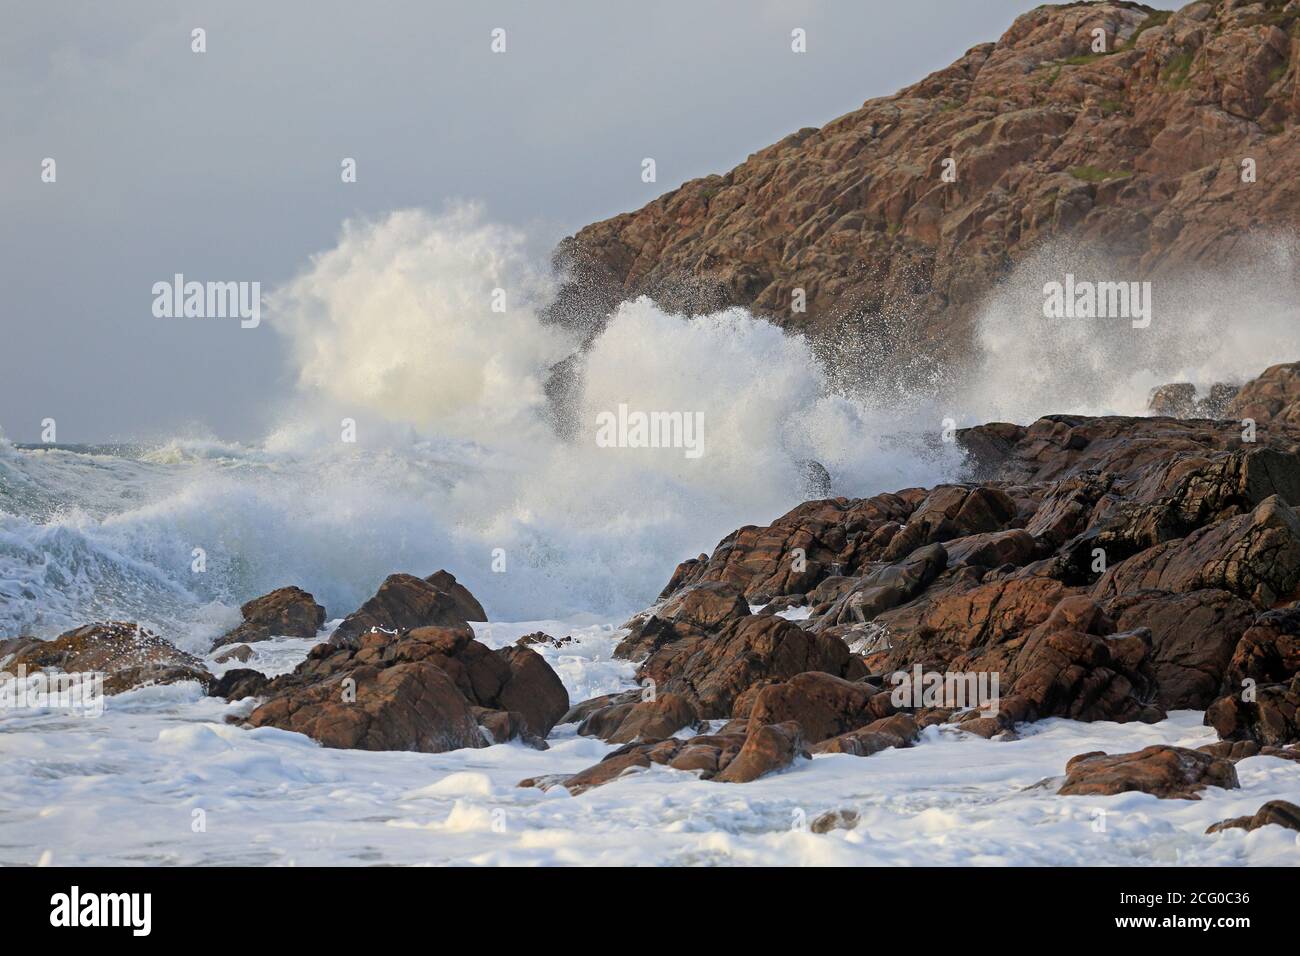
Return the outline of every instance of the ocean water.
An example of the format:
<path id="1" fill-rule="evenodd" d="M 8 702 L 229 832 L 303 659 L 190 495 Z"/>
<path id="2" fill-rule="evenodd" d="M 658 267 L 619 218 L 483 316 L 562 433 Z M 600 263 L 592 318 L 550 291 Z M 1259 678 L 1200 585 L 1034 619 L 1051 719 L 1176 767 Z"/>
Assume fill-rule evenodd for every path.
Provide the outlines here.
<path id="1" fill-rule="evenodd" d="M 1143 413 L 1149 388 L 1170 381 L 1243 381 L 1274 362 L 1300 358 L 1294 243 L 1263 244 L 1254 267 L 1159 282 L 1152 328 L 1044 322 L 1041 289 L 1064 269 L 1105 273 L 1104 256 L 1051 249 L 1024 263 L 988 301 L 971 365 L 921 382 L 884 366 L 869 341 L 828 353 L 740 309 L 687 319 L 643 299 L 622 305 L 574 365 L 568 436 L 557 435 L 545 387 L 552 368 L 579 344 L 541 317 L 556 280 L 528 257 L 526 238 L 465 206 L 437 216 L 408 210 L 374 223 L 355 223 L 268 302 L 266 324 L 291 342 L 297 391 L 279 401 L 280 425 L 256 443 L 190 436 L 141 446 L 20 448 L 0 438 L 0 634 L 50 636 L 96 619 L 136 620 L 197 654 L 237 621 L 239 603 L 286 584 L 307 588 L 336 620 L 357 607 L 389 573 L 450 570 L 483 602 L 491 622 L 477 625 L 480 638 L 497 647 L 533 629 L 576 638 L 562 649 L 543 648 L 575 701 L 630 686 L 632 665 L 611 659 L 621 620 L 651 603 L 679 561 L 708 550 L 739 525 L 768 522 L 812 495 L 807 462 L 824 466 L 834 495 L 861 496 L 959 478 L 963 456 L 938 437 L 947 424 L 1032 420 L 1045 412 Z M 1295 839 L 1277 829 L 1202 837 L 1205 825 L 1295 792 L 1297 765 L 1265 757 L 1241 763 L 1243 791 L 1215 791 L 1199 802 L 1160 801 L 1138 794 L 1094 800 L 1061 799 L 1034 785 L 1081 751 L 1209 741 L 1198 714 L 1176 714 L 1153 727 L 1043 721 L 1018 741 L 994 743 L 932 729 L 916 748 L 859 759 L 834 754 L 746 787 L 724 787 L 659 767 L 576 798 L 513 787 L 524 776 L 582 769 L 610 749 L 562 727 L 545 754 L 512 744 L 442 755 L 338 753 L 272 728 L 246 732 L 224 722 L 247 706 L 205 699 L 192 684 L 116 696 L 98 721 L 42 712 L 0 718 L 0 757 L 12 774 L 0 797 L 0 863 L 340 863 L 464 861 L 486 863 L 1054 863 L 1297 862 Z M 692 458 L 679 448 L 600 447 L 593 438 L 596 415 L 619 408 L 703 415 L 704 454 Z M 849 833 L 809 836 L 790 822 L 837 806 L 859 809 L 864 824 Z M 262 644 L 250 665 L 274 673 L 293 668 L 312 641 Z M 202 834 L 190 829 L 197 808 L 211 823 Z"/>
<path id="2" fill-rule="evenodd" d="M 622 306 L 576 364 L 567 415 L 578 425 L 570 437 L 558 437 L 544 387 L 553 367 L 578 347 L 569 333 L 540 319 L 557 279 L 530 258 L 524 234 L 489 222 L 471 205 L 436 215 L 409 209 L 372 223 L 347 223 L 336 247 L 312 258 L 298 277 L 270 295 L 266 322 L 291 345 L 297 389 L 280 401 L 279 427 L 249 445 L 189 436 L 154 445 L 75 449 L 15 447 L 0 438 L 0 633 L 49 635 L 106 616 L 139 621 L 196 650 L 237 619 L 239 603 L 287 583 L 307 588 L 336 617 L 350 612 L 391 572 L 448 569 L 471 588 L 494 619 L 625 615 L 651 602 L 680 560 L 708 550 L 738 525 L 768 522 L 811 495 L 806 462 L 818 461 L 830 474 L 832 495 L 862 496 L 956 478 L 963 463 L 955 446 L 938 440 L 944 425 L 1032 419 L 1050 411 L 1142 413 L 1150 387 L 1169 381 L 1241 381 L 1275 361 L 1300 357 L 1295 243 L 1273 241 L 1227 279 L 1207 274 L 1156 283 L 1153 327 L 1137 332 L 1125 322 L 1051 322 L 1041 318 L 1042 285 L 1065 270 L 1104 275 L 1104 257 L 1078 249 L 1050 248 L 1023 264 L 987 303 L 972 364 L 906 391 L 865 342 L 837 353 L 835 358 L 739 309 L 687 320 L 643 299 Z M 691 458 L 682 449 L 597 447 L 595 417 L 619 408 L 702 415 L 704 454 Z M 343 441 L 345 420 L 352 423 L 355 442 Z"/>

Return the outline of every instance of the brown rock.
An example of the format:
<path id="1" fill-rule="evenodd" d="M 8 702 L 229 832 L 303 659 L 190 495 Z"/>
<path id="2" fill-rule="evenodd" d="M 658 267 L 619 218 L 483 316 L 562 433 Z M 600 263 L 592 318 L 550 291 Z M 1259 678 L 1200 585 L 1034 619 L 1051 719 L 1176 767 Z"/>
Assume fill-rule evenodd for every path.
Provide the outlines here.
<path id="1" fill-rule="evenodd" d="M 313 638 L 324 624 L 326 615 L 325 609 L 316 602 L 311 594 L 297 587 L 291 586 L 278 589 L 242 605 L 243 623 L 215 641 L 213 647 L 241 643 L 264 641 L 277 636 L 304 638 Z"/>
<path id="2" fill-rule="evenodd" d="M 1290 682 L 1258 685 L 1220 697 L 1207 708 L 1204 722 L 1215 729 L 1223 740 L 1251 740 L 1263 745 L 1281 746 L 1300 742 L 1300 675 L 1296 675 Z"/>
<path id="3" fill-rule="evenodd" d="M 250 697 L 263 696 L 270 680 L 263 674 L 255 670 L 243 668 L 230 669 L 213 681 L 208 690 L 208 696 L 225 698 L 230 701 L 235 701 Z"/>
<path id="4" fill-rule="evenodd" d="M 1300 426 L 1300 362 L 1275 365 L 1266 370 L 1258 377 L 1242 387 L 1224 412 L 1224 417 L 1237 420 L 1252 419 L 1260 426 L 1275 423 Z"/>
<path id="5" fill-rule="evenodd" d="M 714 779 L 720 782 L 743 783 L 752 781 L 762 776 L 788 767 L 798 758 L 809 757 L 799 725 L 793 721 L 758 727 L 750 731 L 740 752 Z"/>
<path id="6" fill-rule="evenodd" d="M 1253 815 L 1224 820 L 1212 825 L 1206 830 L 1206 834 L 1231 829 L 1243 829 L 1250 831 L 1269 825 L 1277 825 L 1288 829 L 1300 831 L 1300 807 L 1287 801 L 1276 800 L 1267 802 Z"/>
<path id="7" fill-rule="evenodd" d="M 1300 578 L 1300 518 L 1278 495 L 1267 499 L 1251 512 L 1192 532 L 1188 537 L 1166 542 L 1110 568 L 1095 588 L 1095 593 L 1107 598 L 1146 589 L 1187 592 L 1207 588 L 1227 590 L 1267 610 L 1283 599 L 1295 600 Z"/>
<path id="8" fill-rule="evenodd" d="M 429 626 L 454 626 L 486 620 L 486 613 L 473 596 L 446 571 L 438 571 L 424 580 L 408 574 L 394 574 L 385 579 L 376 594 L 345 619 L 331 638 L 332 644 L 341 645 L 353 642 L 363 633 L 376 628 L 391 632 Z"/>
<path id="9" fill-rule="evenodd" d="M 1141 791 L 1162 798 L 1199 799 L 1198 792 L 1210 785 L 1232 790 L 1239 786 L 1235 769 L 1230 762 L 1198 751 L 1157 744 L 1137 752 L 1117 755 L 1090 753 L 1074 757 L 1066 764 L 1066 782 L 1057 792 L 1062 795 L 1084 796 L 1089 795 L 1105 796 L 1131 791 Z"/>
<path id="10" fill-rule="evenodd" d="M 860 665 L 855 663 L 842 641 L 832 637 L 813 634 L 782 618 L 750 615 L 734 621 L 716 637 L 682 640 L 662 646 L 642 666 L 637 679 L 654 679 L 660 693 L 679 693 L 694 701 L 702 719 L 727 718 L 737 697 L 754 684 L 763 679 L 785 680 L 803 672 L 817 670 L 845 677 L 858 676 Z"/>
<path id="11" fill-rule="evenodd" d="M 858 812 L 850 809 L 839 809 L 824 812 L 814 819 L 810 825 L 811 833 L 824 834 L 839 829 L 851 830 L 856 827 L 860 819 Z"/>
<path id="12" fill-rule="evenodd" d="M 470 627 L 464 626 L 423 626 L 395 633 L 379 630 L 356 633 L 344 644 L 319 643 L 293 673 L 275 678 L 265 689 L 267 698 L 249 717 L 250 726 L 273 726 L 304 733 L 330 747 L 431 752 L 486 745 L 487 738 L 478 726 L 483 721 L 492 740 L 518 738 L 536 746 L 569 709 L 568 692 L 543 658 L 527 647 L 511 646 L 492 651 L 474 639 Z M 428 595 L 427 589 L 416 587 L 412 593 Z M 445 606 L 441 598 L 432 603 Z"/>
<path id="13" fill-rule="evenodd" d="M 951 65 L 890 96 L 875 99 L 818 129 L 804 128 L 755 153 L 730 172 L 689 181 L 637 210 L 588 226 L 560 246 L 560 256 L 574 264 L 572 281 L 556 310 L 560 317 L 593 332 L 618 301 L 648 294 L 672 310 L 701 313 L 739 304 L 790 329 L 840 338 L 854 322 L 901 354 L 898 366 L 915 353 L 965 354 L 980 306 L 989 290 L 1037 245 L 1059 238 L 1098 244 L 1112 251 L 1112 275 L 1134 275 L 1214 263 L 1243 253 L 1243 238 L 1256 229 L 1290 229 L 1297 218 L 1299 102 L 1294 68 L 1294 9 L 1282 3 L 1246 4 L 1218 0 L 1169 13 L 1120 2 L 1040 6 L 1021 15 L 997 41 L 976 45 Z M 1237 167 L 1223 158 L 1250 155 L 1272 173 L 1242 190 Z M 1285 403 L 1278 389 L 1246 397 L 1267 408 Z M 958 181 L 942 182 L 940 160 L 958 158 Z M 791 311 L 791 289 L 807 290 L 807 311 Z M 1094 28 L 1106 30 L 1108 54 L 1092 52 Z"/>
<path id="14" fill-rule="evenodd" d="M 699 723 L 698 712 L 690 700 L 678 694 L 664 693 L 651 700 L 617 700 L 606 707 L 592 711 L 578 728 L 579 734 L 599 737 L 611 743 L 625 744 L 640 740 L 663 739 L 686 727 L 693 727 Z"/>
<path id="15" fill-rule="evenodd" d="M 716 581 L 703 581 L 684 588 L 668 600 L 649 617 L 627 623 L 631 633 L 615 648 L 615 656 L 624 659 L 642 659 L 654 651 L 660 644 L 683 633 L 700 634 L 714 633 L 731 620 L 749 615 L 751 610 L 738 588 Z"/>
<path id="16" fill-rule="evenodd" d="M 1184 709 L 1203 709 L 1216 698 L 1234 650 L 1257 614 L 1252 605 L 1222 590 L 1199 590 L 1181 594 L 1159 591 L 1141 591 L 1114 599 L 1105 606 L 1120 630 L 1147 628 L 1151 634 L 1150 664 L 1156 684 L 1156 703 L 1165 710 Z"/>
<path id="17" fill-rule="evenodd" d="M 749 714 L 749 727 L 756 729 L 764 725 L 793 721 L 799 724 L 808 743 L 816 743 L 861 727 L 877 718 L 870 708 L 871 699 L 878 690 L 871 685 L 851 682 L 824 672 L 811 672 L 796 675 L 787 681 L 765 687 L 757 695 Z"/>
<path id="18" fill-rule="evenodd" d="M 509 671 L 493 702 L 497 708 L 519 713 L 527 733 L 544 739 L 569 709 L 568 693 L 559 677 L 540 655 L 528 648 L 506 647 L 495 652 L 496 656 L 504 660 Z"/>
<path id="19" fill-rule="evenodd" d="M 273 726 L 307 735 L 329 748 L 383 751 L 390 750 L 436 753 L 462 748 L 479 748 L 487 743 L 464 696 L 444 671 L 428 662 L 413 662 L 384 668 L 364 665 L 303 688 L 269 699 L 247 718 L 251 727 Z"/>
<path id="20" fill-rule="evenodd" d="M 1242 688 L 1244 680 L 1251 679 L 1257 684 L 1285 682 L 1300 671 L 1300 607 L 1294 606 L 1261 614 L 1244 633 L 1235 648 L 1226 669 L 1226 687 L 1236 690 Z"/>
<path id="21" fill-rule="evenodd" d="M 49 669 L 65 672 L 102 672 L 104 676 L 104 694 L 113 695 L 145 685 L 195 681 L 207 688 L 213 678 L 198 658 L 180 650 L 166 640 L 135 624 L 124 622 L 106 622 L 87 625 L 69 631 L 50 641 L 29 641 L 21 639 L 11 643 L 7 652 L 14 655 L 4 667 L 12 674 L 19 666 L 31 671 Z"/>
<path id="22" fill-rule="evenodd" d="M 227 663 L 232 660 L 236 660 L 242 663 L 246 663 L 254 656 L 254 652 L 252 648 L 246 644 L 241 644 L 233 647 L 215 657 L 214 662 L 218 664 Z"/>

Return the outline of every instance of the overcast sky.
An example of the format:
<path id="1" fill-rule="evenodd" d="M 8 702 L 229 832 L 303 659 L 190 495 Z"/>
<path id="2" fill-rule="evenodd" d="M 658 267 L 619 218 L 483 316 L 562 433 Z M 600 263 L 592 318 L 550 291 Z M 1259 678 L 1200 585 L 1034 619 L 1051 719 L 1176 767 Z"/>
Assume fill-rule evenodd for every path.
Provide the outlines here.
<path id="1" fill-rule="evenodd" d="M 25 2 L 6 2 L 0 32 L 0 429 L 11 440 L 36 441 L 44 418 L 56 418 L 60 442 L 110 441 L 204 432 L 226 439 L 260 438 L 292 381 L 282 342 L 271 328 L 241 329 L 237 322 L 157 319 L 151 314 L 153 284 L 178 272 L 199 280 L 258 280 L 266 291 L 301 270 L 311 254 L 333 247 L 343 220 L 416 205 L 436 210 L 457 197 L 482 201 L 490 219 L 526 227 L 542 249 L 586 223 L 634 208 L 689 178 L 727 170 L 754 151 L 803 126 L 817 126 L 948 64 L 976 43 L 994 39 L 1035 0 L 717 0 L 465 2 L 276 0 Z M 790 53 L 790 30 L 807 30 L 807 55 Z M 341 158 L 357 158 L 358 182 L 340 182 Z M 642 183 L 640 161 L 655 156 L 659 182 Z M 206 29 L 207 53 L 190 52 L 193 28 Z M 506 54 L 491 53 L 491 30 L 506 29 Z M 40 181 L 44 158 L 56 159 L 57 182 Z"/>

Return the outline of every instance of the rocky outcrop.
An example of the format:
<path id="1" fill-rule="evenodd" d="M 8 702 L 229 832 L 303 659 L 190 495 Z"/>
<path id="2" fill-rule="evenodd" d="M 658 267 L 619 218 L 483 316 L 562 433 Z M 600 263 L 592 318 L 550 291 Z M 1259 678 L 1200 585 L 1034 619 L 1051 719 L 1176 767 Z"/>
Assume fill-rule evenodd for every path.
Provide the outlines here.
<path id="1" fill-rule="evenodd" d="M 173 644 L 134 623 L 120 622 L 105 622 L 86 625 L 69 631 L 50 641 L 20 638 L 0 644 L 0 658 L 7 673 L 15 673 L 20 666 L 28 671 L 51 670 L 67 673 L 99 672 L 104 675 L 104 694 L 112 695 L 146 685 L 196 681 L 206 688 L 213 678 L 198 658 L 176 648 Z"/>
<path id="2" fill-rule="evenodd" d="M 853 499 L 806 502 L 766 528 L 749 525 L 726 537 L 713 553 L 680 564 L 656 608 L 634 621 L 620 651 L 643 661 L 638 677 L 693 700 L 702 719 L 730 718 L 727 731 L 791 720 L 800 722 L 810 746 L 869 753 L 893 743 L 862 727 L 903 710 L 920 722 L 947 720 L 983 737 L 1004 734 L 1020 723 L 1055 716 L 1084 720 L 1158 720 L 1171 709 L 1204 708 L 1225 739 L 1279 747 L 1296 739 L 1292 682 L 1300 657 L 1300 460 L 1300 431 L 1276 418 L 1246 442 L 1239 422 L 1156 418 L 1049 416 L 1029 426 L 992 424 L 958 434 L 976 481 Z M 998 680 L 994 701 L 937 700 L 898 706 L 884 692 L 890 676 L 919 669 L 977 687 L 979 679 Z M 777 607 L 807 606 L 807 616 L 796 621 L 749 612 L 745 604 L 768 600 Z M 1249 382 L 1242 394 L 1261 392 Z"/>
<path id="3" fill-rule="evenodd" d="M 308 735 L 329 748 L 439 752 L 519 738 L 538 746 L 570 708 L 564 685 L 542 657 L 527 647 L 509 646 L 493 651 L 476 641 L 471 628 L 463 626 L 422 626 L 391 631 L 381 628 L 351 634 L 344 642 L 319 643 L 293 672 L 276 678 L 257 690 L 266 698 L 248 717 L 249 726 L 274 726 Z M 480 605 L 448 574 L 441 572 L 424 581 L 402 575 L 393 575 L 357 615 L 396 621 L 440 615 L 482 614 Z"/>
<path id="4" fill-rule="evenodd" d="M 1015 264 L 1043 242 L 1060 238 L 1107 247 L 1114 259 L 1111 274 L 1153 277 L 1242 254 L 1242 238 L 1251 228 L 1292 228 L 1300 211 L 1300 63 L 1295 36 L 1300 4 L 1284 1 L 1204 0 L 1170 13 L 1127 2 L 1042 6 L 1021 15 L 997 41 L 977 45 L 946 69 L 818 128 L 805 128 L 758 152 L 728 173 L 691 180 L 639 209 L 589 226 L 561 244 L 558 256 L 574 265 L 572 283 L 556 309 L 560 317 L 593 326 L 616 301 L 646 294 L 673 309 L 699 313 L 739 304 L 790 329 L 839 338 L 861 329 L 879 350 L 947 354 L 965 352 L 980 300 Z M 1259 181 L 1243 182 L 1241 161 L 1255 159 Z M 1104 31 L 1105 50 L 1094 50 L 1094 30 Z M 778 582 L 773 593 L 806 588 Z"/>
<path id="5" fill-rule="evenodd" d="M 1109 755 L 1100 752 L 1083 754 L 1072 758 L 1066 765 L 1066 780 L 1057 793 L 1069 796 L 1105 796 L 1131 791 L 1148 793 L 1163 799 L 1200 799 L 1199 792 L 1210 785 L 1232 790 L 1240 786 L 1232 762 L 1199 751 L 1157 744 L 1134 753 Z"/>
<path id="6" fill-rule="evenodd" d="M 1233 593 L 1265 610 L 1283 601 L 1300 599 L 1300 516 L 1276 495 L 1261 503 L 1253 512 L 1201 528 L 1182 538 L 1159 544 L 1109 569 L 1093 591 L 1104 598 L 1145 589 L 1186 592 L 1204 589 L 1219 589 Z"/>
<path id="7" fill-rule="evenodd" d="M 423 579 L 407 574 L 394 574 L 385 579 L 374 596 L 346 617 L 331 637 L 332 644 L 343 645 L 355 642 L 358 636 L 374 629 L 392 632 L 423 627 L 448 627 L 463 626 L 472 621 L 486 621 L 486 613 L 473 595 L 448 572 L 441 570 Z"/>
<path id="8" fill-rule="evenodd" d="M 314 638 L 325 622 L 325 609 L 316 602 L 311 594 L 297 587 L 291 586 L 278 589 L 242 605 L 243 623 L 214 641 L 213 648 L 225 645 L 263 641 L 276 636 L 304 638 Z"/>

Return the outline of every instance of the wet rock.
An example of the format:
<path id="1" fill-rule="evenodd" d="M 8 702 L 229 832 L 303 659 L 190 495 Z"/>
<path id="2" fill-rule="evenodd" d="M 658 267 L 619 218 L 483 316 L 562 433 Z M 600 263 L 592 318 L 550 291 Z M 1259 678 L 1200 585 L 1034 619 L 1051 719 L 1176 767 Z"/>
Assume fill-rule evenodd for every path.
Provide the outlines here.
<path id="1" fill-rule="evenodd" d="M 23 666 L 29 671 L 54 670 L 69 673 L 100 672 L 104 674 L 104 694 L 112 695 L 147 685 L 195 681 L 207 688 L 213 678 L 198 658 L 179 649 L 154 633 L 128 622 L 102 622 L 75 628 L 50 641 L 28 641 L 20 639 L 10 645 L 12 658 L 5 666 L 10 673 Z"/>
<path id="2" fill-rule="evenodd" d="M 764 725 L 751 730 L 738 754 L 714 779 L 719 782 L 736 783 L 750 782 L 760 777 L 789 767 L 797 759 L 808 759 L 809 755 L 801 729 L 797 722 L 789 721 L 784 723 Z"/>
<path id="3" fill-rule="evenodd" d="M 1260 684 L 1285 682 L 1300 671 L 1300 607 L 1293 606 L 1261 614 L 1244 633 L 1236 646 L 1226 668 L 1225 688 L 1240 690 L 1248 679 Z"/>
<path id="4" fill-rule="evenodd" d="M 1102 796 L 1134 791 L 1149 793 L 1163 799 L 1199 799 L 1198 792 L 1210 785 L 1234 790 L 1240 786 L 1232 762 L 1194 750 L 1157 744 L 1134 753 L 1108 755 L 1099 752 L 1083 754 L 1073 758 L 1066 764 L 1066 779 L 1058 794 L 1077 796 Z"/>
<path id="5" fill-rule="evenodd" d="M 213 681 L 208 690 L 208 696 L 225 698 L 230 701 L 235 701 L 250 697 L 258 697 L 263 695 L 270 679 L 256 670 L 244 668 L 230 669 Z"/>
<path id="6" fill-rule="evenodd" d="M 1257 612 L 1251 604 L 1222 590 L 1198 590 L 1182 594 L 1160 591 L 1141 591 L 1114 599 L 1106 605 L 1106 610 L 1121 630 L 1144 628 L 1151 632 L 1150 666 L 1156 683 L 1155 703 L 1163 709 L 1204 709 L 1218 696 L 1225 672 L 1239 642 L 1255 618 Z"/>
<path id="7" fill-rule="evenodd" d="M 487 745 L 488 741 L 518 738 L 536 745 L 569 710 L 568 691 L 544 659 L 528 647 L 510 646 L 493 651 L 476 641 L 469 626 L 423 626 L 397 632 L 374 630 L 353 634 L 346 642 L 318 644 L 292 673 L 274 679 L 265 689 L 266 700 L 248 717 L 249 726 L 275 726 L 309 735 L 327 747 L 432 752 Z M 412 594 L 429 597 L 431 584 L 414 579 Z M 421 606 L 447 609 L 446 600 L 436 596 Z M 397 592 L 391 591 L 382 597 L 391 604 Z M 474 599 L 456 598 L 463 609 Z M 447 588 L 449 574 L 440 583 Z M 410 582 L 398 582 L 399 591 Z"/>
<path id="8" fill-rule="evenodd" d="M 851 656 L 845 644 L 836 638 L 811 633 L 780 617 L 750 615 L 734 621 L 715 637 L 691 637 L 663 645 L 648 658 L 638 673 L 638 680 L 654 679 L 660 694 L 672 692 L 693 700 L 703 720 L 729 717 L 737 697 L 763 679 L 784 680 L 807 671 L 822 671 L 849 679 L 862 675 L 861 663 Z"/>
<path id="9" fill-rule="evenodd" d="M 241 644 L 235 646 L 213 658 L 214 662 L 218 664 L 223 664 L 233 660 L 245 663 L 251 659 L 254 655 L 253 649 L 249 646 L 245 644 Z"/>
<path id="10" fill-rule="evenodd" d="M 1226 590 L 1254 603 L 1258 608 L 1269 609 L 1283 599 L 1294 599 L 1300 580 L 1300 517 L 1275 494 L 1249 513 L 1196 530 L 1186 537 L 1155 546 L 1109 569 L 1095 588 L 1095 593 L 1106 598 L 1147 589 L 1188 592 L 1208 588 Z"/>
<path id="11" fill-rule="evenodd" d="M 385 579 L 374 596 L 346 618 L 331 637 L 331 642 L 341 646 L 354 642 L 360 635 L 375 629 L 391 632 L 429 626 L 454 626 L 486 620 L 486 613 L 468 590 L 446 571 L 439 571 L 423 579 L 407 574 L 394 574 Z"/>
<path id="12" fill-rule="evenodd" d="M 499 744 L 518 740 L 538 750 L 548 750 L 549 746 L 544 739 L 532 733 L 526 720 L 519 712 L 476 707 L 470 707 L 471 711 L 480 728 L 485 732 L 492 743 Z"/>
<path id="13" fill-rule="evenodd" d="M 1300 831 L 1300 807 L 1287 801 L 1277 800 L 1267 802 L 1253 815 L 1227 819 L 1212 825 L 1206 830 L 1206 834 L 1220 832 L 1230 829 L 1241 829 L 1252 831 L 1265 826 L 1274 825 L 1293 830 Z"/>
<path id="14" fill-rule="evenodd" d="M 443 670 L 431 663 L 421 661 L 385 667 L 363 665 L 268 700 L 249 715 L 248 722 L 253 727 L 270 726 L 305 734 L 329 748 L 438 753 L 459 748 L 481 748 L 487 744 L 466 698 Z"/>
<path id="15" fill-rule="evenodd" d="M 810 832 L 817 834 L 824 834 L 837 829 L 851 830 L 857 826 L 861 816 L 857 811 L 849 809 L 837 809 L 822 813 L 810 823 Z"/>
<path id="16" fill-rule="evenodd" d="M 1218 698 L 1206 710 L 1205 723 L 1214 728 L 1222 739 L 1227 741 L 1248 740 L 1264 745 L 1281 746 L 1300 742 L 1300 674 L 1288 682 L 1256 685 Z"/>
<path id="17" fill-rule="evenodd" d="M 877 691 L 872 685 L 848 681 L 825 672 L 810 672 L 796 675 L 787 681 L 765 687 L 758 692 L 749 711 L 749 725 L 753 728 L 792 721 L 799 723 L 807 743 L 814 743 L 854 730 L 884 715 L 872 711 L 871 702 Z"/>
<path id="18" fill-rule="evenodd" d="M 739 589 L 730 585 L 714 581 L 705 581 L 688 587 L 680 591 L 667 601 L 648 618 L 629 622 L 630 634 L 615 648 L 615 656 L 624 659 L 643 659 L 673 635 L 688 634 L 696 635 L 714 633 L 730 621 L 750 614 L 749 606 Z"/>
<path id="19" fill-rule="evenodd" d="M 625 744 L 640 740 L 668 738 L 681 729 L 699 725 L 698 711 L 690 700 L 678 694 L 664 693 L 651 700 L 636 700 L 613 703 L 607 707 L 593 711 L 585 718 L 577 731 L 582 735 L 599 737 L 610 743 Z"/>
<path id="20" fill-rule="evenodd" d="M 569 708 L 568 693 L 559 677 L 540 655 L 528 648 L 506 647 L 495 652 L 495 656 L 505 661 L 508 673 L 500 689 L 492 700 L 493 706 L 519 714 L 528 733 L 544 739 Z"/>
<path id="21" fill-rule="evenodd" d="M 548 645 L 557 649 L 575 642 L 571 635 L 558 639 L 539 631 L 518 638 L 515 643 L 517 646 L 528 647 L 539 645 Z"/>
<path id="22" fill-rule="evenodd" d="M 1259 425 L 1277 424 L 1282 425 L 1300 426 L 1300 362 L 1273 365 L 1258 377 L 1242 387 L 1225 410 L 1224 417 L 1237 420 L 1252 419 Z"/>
<path id="23" fill-rule="evenodd" d="M 242 605 L 243 623 L 215 641 L 214 648 L 226 645 L 264 641 L 277 636 L 304 638 L 314 638 L 325 622 L 326 610 L 317 603 L 312 595 L 298 587 L 291 586 L 278 589 Z"/>

